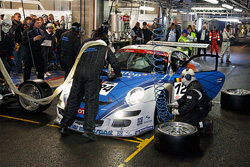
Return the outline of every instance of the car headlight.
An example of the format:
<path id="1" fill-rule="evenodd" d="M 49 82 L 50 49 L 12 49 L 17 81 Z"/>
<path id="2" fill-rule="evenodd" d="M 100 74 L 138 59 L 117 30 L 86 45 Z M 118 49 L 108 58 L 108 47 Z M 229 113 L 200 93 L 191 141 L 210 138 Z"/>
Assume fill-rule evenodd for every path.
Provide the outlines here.
<path id="1" fill-rule="evenodd" d="M 144 89 L 140 87 L 136 87 L 138 88 L 135 88 L 128 92 L 126 98 L 126 102 L 130 105 L 134 105 L 140 102 L 141 98 L 142 99 L 144 95 Z"/>

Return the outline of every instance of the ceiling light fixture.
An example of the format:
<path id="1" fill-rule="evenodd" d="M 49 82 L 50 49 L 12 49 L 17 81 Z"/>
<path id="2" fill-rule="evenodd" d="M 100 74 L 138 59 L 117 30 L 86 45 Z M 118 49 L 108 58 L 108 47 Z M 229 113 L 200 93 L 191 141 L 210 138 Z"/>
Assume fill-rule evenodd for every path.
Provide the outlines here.
<path id="1" fill-rule="evenodd" d="M 234 11 L 238 12 L 242 12 L 242 10 L 237 8 L 235 8 Z"/>
<path id="2" fill-rule="evenodd" d="M 228 9 L 233 9 L 233 6 L 226 4 L 222 4 L 222 7 L 224 7 Z"/>
<path id="3" fill-rule="evenodd" d="M 140 6 L 139 10 L 145 10 L 150 11 L 154 11 L 156 9 L 153 7 Z"/>
<path id="4" fill-rule="evenodd" d="M 193 7 L 190 9 L 195 10 L 224 10 L 224 8 L 220 7 Z"/>
<path id="5" fill-rule="evenodd" d="M 209 2 L 213 4 L 218 4 L 219 3 L 218 0 L 205 0 L 203 1 Z"/>

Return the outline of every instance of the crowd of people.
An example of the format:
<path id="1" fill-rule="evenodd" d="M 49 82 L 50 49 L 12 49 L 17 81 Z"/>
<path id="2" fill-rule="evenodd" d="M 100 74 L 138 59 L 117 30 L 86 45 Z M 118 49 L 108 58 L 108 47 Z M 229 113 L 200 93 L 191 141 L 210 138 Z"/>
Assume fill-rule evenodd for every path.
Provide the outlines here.
<path id="1" fill-rule="evenodd" d="M 0 19 L 2 29 L 7 26 L 9 27 L 7 32 L 1 31 L 2 36 L 0 41 L 4 41 L 8 39 L 8 44 L 1 45 L 1 58 L 4 58 L 8 64 L 12 66 L 10 71 L 15 75 L 19 73 L 24 73 L 23 77 L 24 81 L 30 79 L 31 70 L 33 66 L 36 70 L 37 78 L 42 79 L 52 75 L 49 71 L 51 68 L 51 64 L 52 60 L 59 60 L 61 66 L 66 68 L 68 70 L 67 65 L 63 66 L 63 64 L 68 64 L 68 60 L 64 59 L 60 56 L 61 50 L 62 48 L 63 52 L 68 45 L 61 47 L 61 45 L 64 45 L 64 41 L 73 43 L 77 38 L 78 44 L 77 42 L 76 51 L 80 46 L 80 40 L 79 31 L 80 23 L 73 23 L 71 29 L 66 32 L 66 26 L 65 17 L 61 15 L 61 20 L 55 21 L 53 14 L 46 15 L 42 15 L 42 17 L 38 17 L 34 15 L 27 16 L 22 22 L 20 17 L 22 17 L 20 13 L 15 13 L 11 18 L 2 14 Z M 65 40 L 65 37 L 70 34 L 75 34 L 71 37 L 74 39 Z M 76 52 L 72 52 L 73 56 L 76 56 Z M 4 51 L 9 50 L 6 52 Z"/>

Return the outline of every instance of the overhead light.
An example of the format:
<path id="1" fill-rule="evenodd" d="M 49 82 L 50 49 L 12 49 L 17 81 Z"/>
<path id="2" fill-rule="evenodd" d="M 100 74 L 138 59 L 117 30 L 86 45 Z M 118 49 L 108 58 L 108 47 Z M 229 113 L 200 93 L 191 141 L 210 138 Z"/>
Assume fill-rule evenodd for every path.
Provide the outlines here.
<path id="1" fill-rule="evenodd" d="M 237 8 L 234 8 L 234 11 L 238 12 L 242 12 L 242 10 Z"/>
<path id="2" fill-rule="evenodd" d="M 233 9 L 233 6 L 226 4 L 222 4 L 222 7 L 224 7 L 228 9 Z"/>
<path id="3" fill-rule="evenodd" d="M 154 11 L 156 9 L 153 7 L 140 6 L 139 10 L 145 10 L 150 11 Z"/>
<path id="4" fill-rule="evenodd" d="M 205 0 L 203 1 L 209 2 L 213 4 L 218 4 L 219 3 L 218 0 Z"/>
<path id="5" fill-rule="evenodd" d="M 224 8 L 220 7 L 193 7 L 190 9 L 195 10 L 224 10 Z"/>
<path id="6" fill-rule="evenodd" d="M 20 11 L 22 11 L 22 8 L 19 8 Z"/>
<path id="7" fill-rule="evenodd" d="M 194 15 L 194 12 L 189 12 L 188 14 L 190 15 Z"/>
<path id="8" fill-rule="evenodd" d="M 239 22 L 239 19 L 235 19 L 231 18 L 232 19 L 228 18 L 217 18 L 216 20 L 220 21 L 231 22 Z"/>

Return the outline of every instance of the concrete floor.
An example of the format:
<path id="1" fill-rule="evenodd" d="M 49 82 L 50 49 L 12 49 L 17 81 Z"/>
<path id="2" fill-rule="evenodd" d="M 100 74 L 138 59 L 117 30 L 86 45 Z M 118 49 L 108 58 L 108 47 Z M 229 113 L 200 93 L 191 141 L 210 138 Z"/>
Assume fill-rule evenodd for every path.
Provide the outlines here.
<path id="1" fill-rule="evenodd" d="M 202 135 L 201 138 L 200 150 L 195 154 L 186 156 L 174 156 L 166 154 L 155 149 L 152 141 L 153 131 L 136 138 L 131 138 L 127 140 L 116 138 L 102 137 L 98 136 L 97 142 L 90 142 L 86 139 L 82 137 L 80 133 L 74 133 L 68 137 L 62 138 L 59 132 L 59 128 L 55 126 L 53 121 L 56 115 L 56 109 L 57 99 L 54 100 L 50 108 L 42 114 L 34 115 L 20 112 L 17 102 L 0 110 L 0 167 L 25 166 L 37 166 L 42 167 L 55 166 L 74 166 L 97 167 L 129 166 L 130 167 L 136 166 L 149 167 L 155 166 L 196 167 L 200 167 L 204 166 L 209 167 L 220 166 L 245 167 L 250 166 L 250 110 L 244 113 L 240 113 L 224 110 L 219 106 L 220 94 L 213 100 L 215 101 L 213 109 L 209 114 L 208 118 L 214 120 L 214 131 L 213 135 Z M 249 39 L 237 45 L 231 47 L 231 64 L 219 64 L 219 70 L 223 72 L 226 76 L 226 81 L 222 89 L 231 88 L 242 88 L 250 90 L 250 44 Z"/>

